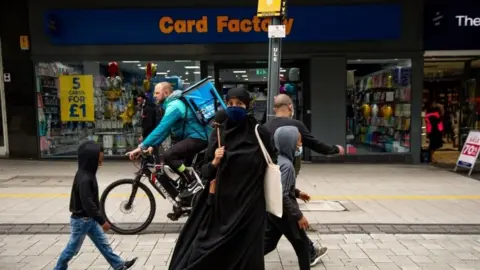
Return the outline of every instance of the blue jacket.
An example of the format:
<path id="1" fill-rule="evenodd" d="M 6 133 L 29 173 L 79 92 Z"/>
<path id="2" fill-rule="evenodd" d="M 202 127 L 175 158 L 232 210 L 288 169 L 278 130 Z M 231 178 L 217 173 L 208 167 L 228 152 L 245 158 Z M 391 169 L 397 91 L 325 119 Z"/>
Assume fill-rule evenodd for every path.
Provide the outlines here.
<path id="1" fill-rule="evenodd" d="M 188 138 L 194 138 L 208 141 L 208 137 L 212 130 L 211 126 L 203 126 L 197 119 L 194 111 L 181 100 L 182 92 L 181 90 L 176 90 L 169 96 L 168 96 L 163 105 L 165 110 L 165 112 L 160 123 L 144 140 L 139 146 L 143 149 L 145 149 L 151 146 L 159 146 L 170 134 L 174 140 L 175 139 L 182 140 Z"/>

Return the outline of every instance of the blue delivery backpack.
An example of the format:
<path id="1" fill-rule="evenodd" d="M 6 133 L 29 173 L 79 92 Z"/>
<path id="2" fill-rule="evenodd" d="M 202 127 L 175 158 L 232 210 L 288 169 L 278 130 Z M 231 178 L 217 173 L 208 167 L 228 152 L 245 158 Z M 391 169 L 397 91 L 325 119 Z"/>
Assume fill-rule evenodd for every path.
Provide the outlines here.
<path id="1" fill-rule="evenodd" d="M 195 114 L 198 121 L 204 126 L 212 124 L 216 112 L 220 109 L 226 109 L 226 105 L 221 97 L 215 88 L 213 83 L 211 82 L 212 78 L 211 77 L 207 77 L 196 83 L 191 86 L 182 92 L 182 98 L 189 108 L 192 109 Z"/>

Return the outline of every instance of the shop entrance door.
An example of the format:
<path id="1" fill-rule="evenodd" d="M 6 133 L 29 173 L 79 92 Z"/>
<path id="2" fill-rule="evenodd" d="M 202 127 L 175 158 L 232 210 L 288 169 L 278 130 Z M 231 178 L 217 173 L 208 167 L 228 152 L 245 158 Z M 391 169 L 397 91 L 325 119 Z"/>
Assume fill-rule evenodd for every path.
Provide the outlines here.
<path id="1" fill-rule="evenodd" d="M 252 99 L 251 109 L 255 117 L 258 121 L 263 122 L 266 120 L 267 102 L 267 97 L 268 65 L 267 61 L 244 61 L 240 62 L 214 62 L 214 72 L 215 84 L 218 91 L 225 97 L 229 89 L 236 87 L 243 87 L 251 93 Z M 281 87 L 280 91 L 289 95 L 293 99 L 295 109 L 294 116 L 296 119 L 303 120 L 303 113 L 305 109 L 303 105 L 304 95 L 305 81 L 309 81 L 303 76 L 307 73 L 304 61 L 293 61 L 283 60 L 280 75 Z"/>
<path id="2" fill-rule="evenodd" d="M 6 109 L 4 85 L 4 78 L 3 67 L 2 54 L 1 39 L 0 42 L 0 122 L 0 156 L 4 156 L 8 155 L 8 145 L 7 124 Z"/>

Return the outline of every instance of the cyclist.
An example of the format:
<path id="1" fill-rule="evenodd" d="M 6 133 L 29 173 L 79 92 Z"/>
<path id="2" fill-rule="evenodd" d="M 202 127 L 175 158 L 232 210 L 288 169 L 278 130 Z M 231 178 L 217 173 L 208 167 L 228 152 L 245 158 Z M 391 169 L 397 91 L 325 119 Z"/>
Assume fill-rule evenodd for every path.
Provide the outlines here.
<path id="1" fill-rule="evenodd" d="M 179 197 L 182 198 L 190 196 L 197 187 L 197 182 L 195 178 L 186 168 L 184 162 L 191 159 L 197 153 L 205 149 L 208 145 L 208 137 L 211 132 L 211 127 L 202 125 L 197 119 L 193 110 L 189 109 L 185 103 L 181 100 L 182 90 L 173 90 L 172 86 L 167 82 L 162 82 L 155 85 L 154 97 L 160 104 L 163 100 L 164 113 L 163 117 L 159 124 L 144 140 L 136 149 L 128 153 L 130 159 L 135 159 L 142 150 L 147 150 L 152 151 L 154 147 L 160 145 L 171 133 L 172 146 L 167 150 L 163 154 L 164 163 L 172 168 L 182 177 L 186 180 L 187 184 L 186 188 L 180 192 Z"/>

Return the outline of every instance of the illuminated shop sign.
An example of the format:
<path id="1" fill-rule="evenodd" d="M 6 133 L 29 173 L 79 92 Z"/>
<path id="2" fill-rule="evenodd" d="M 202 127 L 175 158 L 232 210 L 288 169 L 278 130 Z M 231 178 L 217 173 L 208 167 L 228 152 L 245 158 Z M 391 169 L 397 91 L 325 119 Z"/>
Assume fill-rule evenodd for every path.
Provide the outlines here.
<path id="1" fill-rule="evenodd" d="M 471 17 L 467 15 L 458 15 L 454 17 L 457 19 L 458 25 L 460 27 L 476 27 L 480 26 L 480 17 Z"/>
<path id="2" fill-rule="evenodd" d="M 447 0 L 437 0 L 435 1 L 429 0 L 425 9 L 424 35 L 424 45 L 426 50 L 476 50 L 480 49 L 480 1 L 462 0 L 453 1 Z"/>
<path id="3" fill-rule="evenodd" d="M 224 43 L 259 43 L 268 41 L 267 32 L 270 18 L 261 18 L 256 16 L 256 7 L 251 8 L 171 9 L 143 9 L 83 10 L 51 10 L 45 13 L 44 22 L 45 33 L 53 45 L 114 45 L 149 44 L 201 44 Z M 330 42 L 396 40 L 400 39 L 402 34 L 402 9 L 400 4 L 361 4 L 357 5 L 327 6 L 295 6 L 289 7 L 288 17 L 284 21 L 287 33 L 286 42 Z"/>
<path id="4" fill-rule="evenodd" d="M 159 19 L 159 28 L 161 32 L 165 34 L 178 33 L 178 34 L 185 33 L 207 33 L 210 31 L 215 31 L 218 33 L 228 32 L 235 33 L 266 32 L 268 31 L 268 26 L 271 20 L 270 18 L 263 19 L 255 16 L 250 19 L 240 19 L 227 16 L 217 16 L 211 20 L 206 16 L 203 16 L 199 19 L 175 19 L 169 16 L 166 16 Z M 284 23 L 286 26 L 286 33 L 289 34 L 293 26 L 294 18 L 284 19 Z"/>

